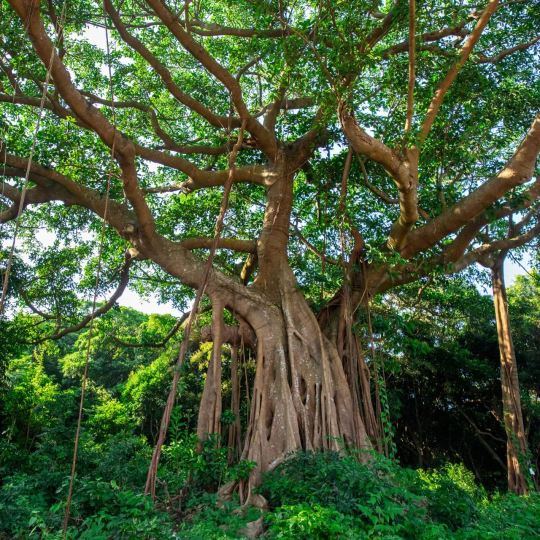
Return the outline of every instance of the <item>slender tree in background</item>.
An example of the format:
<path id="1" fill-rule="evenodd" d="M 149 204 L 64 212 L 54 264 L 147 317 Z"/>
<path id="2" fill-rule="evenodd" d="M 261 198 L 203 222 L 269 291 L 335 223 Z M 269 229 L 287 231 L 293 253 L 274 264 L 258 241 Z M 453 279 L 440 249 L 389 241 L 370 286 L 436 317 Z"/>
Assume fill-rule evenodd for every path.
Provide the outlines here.
<path id="1" fill-rule="evenodd" d="M 528 451 L 521 404 L 517 361 L 512 336 L 504 274 L 504 263 L 508 254 L 508 250 L 502 249 L 496 254 L 486 256 L 480 263 L 490 269 L 500 355 L 501 371 L 502 409 L 507 439 L 507 461 L 508 489 L 517 494 L 527 494 L 527 483 L 524 472 L 531 467 L 528 461 Z M 510 216 L 508 230 L 506 237 L 510 238 L 520 234 L 530 221 L 535 218 L 539 210 L 537 205 L 533 205 L 522 217 L 519 222 L 514 223 Z M 488 234 L 484 232 L 484 238 L 489 238 Z"/>
<path id="2" fill-rule="evenodd" d="M 382 443 L 381 412 L 370 391 L 370 365 L 353 328 L 358 313 L 367 309 L 372 296 L 435 274 L 460 272 L 490 255 L 525 245 L 540 232 L 535 216 L 508 238 L 498 226 L 503 219 L 528 212 L 540 194 L 536 162 L 540 149 L 540 88 L 538 62 L 539 2 L 410 2 L 300 2 L 140 1 L 68 2 L 65 27 L 60 29 L 58 1 L 12 0 L 3 5 L 0 77 L 2 132 L 2 198 L 13 203 L 1 213 L 2 239 L 13 236 L 36 114 L 49 64 L 51 78 L 21 218 L 21 241 L 29 255 L 15 260 L 9 286 L 10 302 L 24 302 L 42 320 L 40 340 L 58 339 L 90 322 L 71 306 L 88 290 L 96 254 L 95 233 L 104 214 L 107 154 L 114 148 L 116 167 L 107 216 L 102 294 L 118 280 L 114 271 L 122 265 L 120 284 L 98 315 L 110 309 L 134 276 L 141 290 L 157 289 L 161 298 L 182 305 L 201 284 L 222 192 L 232 170 L 234 185 L 216 262 L 203 289 L 213 307 L 211 336 L 214 344 L 199 413 L 199 436 L 221 431 L 221 349 L 229 332 L 223 313 L 255 334 L 256 369 L 248 427 L 243 436 L 242 456 L 258 463 L 252 483 L 296 449 L 339 448 L 340 441 L 366 450 Z M 109 60 L 93 42 L 106 23 L 112 36 L 112 86 L 104 75 Z M 57 233 L 53 248 L 39 247 L 31 230 L 40 226 Z M 228 159 L 241 128 L 246 130 L 233 170 Z"/>
<path id="3" fill-rule="evenodd" d="M 504 422 L 507 434 L 507 451 L 508 489 L 518 494 L 527 494 L 527 485 L 524 470 L 527 466 L 527 446 L 524 427 L 519 388 L 518 369 L 512 337 L 503 268 L 506 252 L 503 252 L 494 258 L 491 268 L 493 293 L 501 364 L 501 382 L 503 401 L 503 410 Z"/>

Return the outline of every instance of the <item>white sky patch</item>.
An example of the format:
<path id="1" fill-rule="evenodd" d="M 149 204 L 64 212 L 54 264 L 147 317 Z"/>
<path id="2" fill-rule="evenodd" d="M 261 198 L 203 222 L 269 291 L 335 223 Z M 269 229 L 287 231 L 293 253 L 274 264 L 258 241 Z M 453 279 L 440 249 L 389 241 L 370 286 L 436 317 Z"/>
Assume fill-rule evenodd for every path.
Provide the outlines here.
<path id="1" fill-rule="evenodd" d="M 82 38 L 103 51 L 106 52 L 106 33 L 105 28 L 103 28 L 92 26 L 87 26 L 82 34 Z M 110 33 L 109 35 L 109 44 L 110 42 Z"/>
<path id="2" fill-rule="evenodd" d="M 511 253 L 506 257 L 504 266 L 505 282 L 506 286 L 508 287 L 514 284 L 518 276 L 525 275 L 532 269 L 532 259 L 531 254 L 527 253 L 523 256 L 522 260 L 518 263 L 511 259 Z"/>
<path id="3" fill-rule="evenodd" d="M 183 313 L 177 309 L 170 303 L 163 304 L 158 302 L 157 298 L 153 295 L 148 299 L 143 299 L 135 292 L 127 289 L 118 301 L 118 305 L 129 307 L 147 314 L 169 314 L 178 317 Z"/>
<path id="4" fill-rule="evenodd" d="M 106 53 L 107 49 L 107 38 L 105 29 L 100 27 L 92 26 L 87 26 L 81 36 L 81 39 L 88 42 Z M 135 63 L 134 59 L 122 56 L 120 60 L 121 63 L 125 65 L 131 65 Z M 116 43 L 109 30 L 109 48 L 112 52 Z"/>
<path id="5" fill-rule="evenodd" d="M 107 37 L 105 28 L 93 26 L 87 26 L 84 31 L 81 37 L 83 39 L 106 53 L 107 51 Z M 109 75 L 109 66 L 102 64 L 98 66 L 103 76 L 108 77 Z M 109 42 L 109 48 L 112 52 L 115 46 L 115 43 L 111 36 L 111 32 L 109 32 L 108 40 Z M 134 63 L 132 59 L 124 57 L 120 61 L 126 65 L 130 65 Z M 111 66 L 111 71 L 114 75 L 114 66 Z"/>
<path id="6" fill-rule="evenodd" d="M 514 285 L 518 276 L 523 276 L 532 270 L 532 257 L 530 253 L 525 253 L 519 263 L 514 261 L 511 257 L 511 252 L 506 258 L 504 264 L 504 277 L 506 288 Z M 488 294 L 492 297 L 493 293 L 491 285 L 476 282 L 476 286 L 481 294 Z M 484 270 L 486 270 L 483 266 L 478 266 Z"/>

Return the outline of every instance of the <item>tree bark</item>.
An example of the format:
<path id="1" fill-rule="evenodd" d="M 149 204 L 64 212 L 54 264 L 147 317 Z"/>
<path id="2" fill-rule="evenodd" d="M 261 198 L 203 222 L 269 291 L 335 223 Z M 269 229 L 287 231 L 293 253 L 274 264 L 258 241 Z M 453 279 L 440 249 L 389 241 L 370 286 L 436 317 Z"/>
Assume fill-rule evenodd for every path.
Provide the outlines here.
<path id="1" fill-rule="evenodd" d="M 512 338 L 508 309 L 503 266 L 506 255 L 506 251 L 495 258 L 494 263 L 491 267 L 492 283 L 501 365 L 501 379 L 504 423 L 507 435 L 507 450 L 508 490 L 520 495 L 527 493 L 527 484 L 524 474 L 527 449 L 520 398 L 517 363 Z"/>
<path id="2" fill-rule="evenodd" d="M 256 376 L 254 384 L 250 418 L 242 458 L 258 462 L 258 467 L 250 485 L 257 485 L 261 473 L 271 470 L 297 449 L 312 450 L 324 448 L 340 451 L 343 446 L 369 450 L 371 446 L 358 406 L 353 397 L 336 346 L 323 335 L 315 317 L 299 290 L 291 270 L 284 267 L 280 274 L 280 290 L 282 297 L 279 314 L 271 319 L 271 324 L 256 330 L 258 343 Z"/>
<path id="3" fill-rule="evenodd" d="M 257 243 L 258 273 L 250 289 L 264 296 L 269 301 L 264 305 L 260 304 L 256 310 L 248 310 L 240 316 L 252 327 L 256 337 L 256 373 L 252 390 L 251 409 L 241 457 L 258 463 L 243 494 L 249 498 L 253 487 L 260 483 L 261 473 L 272 470 L 291 453 L 299 449 L 313 450 L 326 448 L 341 451 L 343 447 L 371 450 L 371 441 L 365 427 L 362 405 L 367 408 L 366 400 L 370 400 L 368 376 L 352 372 L 350 362 L 338 353 L 337 343 L 324 335 L 315 316 L 299 289 L 298 283 L 288 263 L 287 250 L 292 202 L 295 162 L 287 152 L 281 150 L 280 159 L 275 162 L 274 171 L 275 182 L 268 186 L 266 211 L 262 231 Z M 221 317 L 213 321 L 212 332 L 216 354 L 207 376 L 199 417 L 199 437 L 211 432 L 210 425 L 216 429 L 216 402 L 208 396 L 216 396 L 219 378 L 217 374 L 218 352 L 221 348 L 219 328 Z M 211 296 L 213 309 L 227 307 L 236 314 L 238 306 Z M 210 377 L 210 370 L 216 370 L 216 377 Z M 353 392 L 366 393 L 358 398 Z M 353 384 L 349 383 L 355 378 L 359 380 Z"/>
<path id="4" fill-rule="evenodd" d="M 241 431 L 240 408 L 240 374 L 238 364 L 238 345 L 231 345 L 231 384 L 232 388 L 231 393 L 231 411 L 235 418 L 234 422 L 229 426 L 228 439 L 228 445 L 230 449 L 229 458 L 229 463 L 236 460 L 240 457 L 241 443 Z"/>
<path id="5" fill-rule="evenodd" d="M 221 358 L 224 328 L 223 315 L 223 303 L 218 299 L 212 299 L 212 325 L 213 345 L 199 410 L 197 436 L 201 440 L 210 434 L 220 434 L 221 430 L 222 395 L 221 394 L 222 382 L 221 371 Z"/>

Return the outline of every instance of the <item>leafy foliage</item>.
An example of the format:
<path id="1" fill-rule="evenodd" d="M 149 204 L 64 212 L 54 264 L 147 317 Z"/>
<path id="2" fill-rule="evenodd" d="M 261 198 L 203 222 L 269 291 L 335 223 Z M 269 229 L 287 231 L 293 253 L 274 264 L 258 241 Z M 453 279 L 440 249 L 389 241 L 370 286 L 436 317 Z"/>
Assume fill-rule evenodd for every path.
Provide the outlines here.
<path id="1" fill-rule="evenodd" d="M 405 469 L 379 456 L 373 456 L 364 464 L 358 462 L 355 456 L 342 456 L 330 453 L 298 453 L 265 477 L 261 492 L 268 496 L 273 511 L 266 519 L 269 526 L 268 537 L 288 539 L 297 538 L 420 538 L 424 539 L 449 538 L 534 538 L 540 536 L 540 527 L 537 520 L 540 499 L 536 493 L 526 498 L 518 498 L 513 495 L 503 497 L 499 495 L 489 496 L 483 488 L 477 485 L 472 474 L 461 465 L 447 465 L 443 470 L 428 472 Z M 518 520 L 509 519 L 508 510 L 520 504 Z"/>
<path id="2" fill-rule="evenodd" d="M 228 451 L 215 436 L 200 442 L 194 434 L 193 412 L 198 407 L 203 379 L 200 366 L 207 361 L 207 353 L 193 354 L 183 369 L 179 394 L 161 464 L 158 496 L 162 509 L 158 512 L 142 494 L 153 438 L 152 418 L 159 419 L 171 376 L 167 352 L 143 353 L 135 364 L 130 351 L 123 352 L 111 345 L 92 359 L 80 444 L 69 538 L 185 538 L 218 539 L 241 538 L 247 524 L 259 520 L 259 510 L 242 510 L 238 500 L 220 503 L 215 491 L 229 481 L 246 480 L 255 464 L 246 460 L 228 466 Z M 536 493 L 522 498 L 488 492 L 462 464 L 443 462 L 442 456 L 429 461 L 434 469 L 412 470 L 375 455 L 307 452 L 295 454 L 266 476 L 260 489 L 271 505 L 264 517 L 265 538 L 290 538 L 534 538 L 537 534 L 540 502 Z M 73 353 L 63 341 L 54 346 L 43 346 L 10 360 L 2 406 L 3 437 L 0 447 L 0 520 L 3 534 L 16 538 L 60 538 L 68 483 L 79 394 L 78 372 L 65 371 L 65 358 Z M 465 396 L 492 386 L 483 382 L 484 368 L 471 344 L 483 341 L 473 333 L 484 328 L 485 322 L 477 318 L 468 325 L 459 325 L 449 334 L 469 348 L 451 348 L 443 333 L 426 336 L 421 318 L 404 318 L 398 326 L 404 339 L 385 342 L 386 368 L 398 377 L 389 387 L 389 400 L 402 404 L 396 410 L 403 414 L 409 377 L 427 376 L 425 390 L 433 377 L 443 377 L 446 391 Z M 530 332 L 536 294 L 522 292 L 535 285 L 523 279 L 509 294 L 512 310 L 515 302 L 528 302 L 527 309 L 514 309 L 519 354 L 533 354 L 520 340 L 535 338 Z M 462 302 L 474 304 L 479 314 L 483 297 L 455 284 L 445 292 L 452 310 Z M 124 382 L 112 382 L 98 367 L 114 360 L 131 367 Z M 150 318 L 123 308 L 116 314 L 128 332 Z M 474 385 L 461 383 L 450 361 L 452 353 Z M 387 336 L 378 311 L 386 308 L 382 304 L 373 311 L 376 335 Z M 447 350 L 446 363 L 437 363 L 431 355 Z M 403 415 L 392 416 L 400 438 Z M 179 501 L 168 502 L 168 496 L 185 493 Z M 84 330 L 76 339 L 66 338 L 72 344 L 84 338 Z M 525 383 L 525 396 L 534 389 Z M 229 361 L 225 354 L 222 359 L 225 367 Z M 474 417 L 483 426 L 483 416 Z M 431 369 L 419 371 L 427 363 Z M 97 341 L 106 339 L 98 332 Z M 440 294 L 434 289 L 427 296 Z"/>
<path id="3" fill-rule="evenodd" d="M 111 296 L 127 247 L 137 247 L 128 287 L 184 310 L 199 283 L 207 248 L 186 249 L 180 242 L 212 236 L 228 171 L 231 142 L 245 117 L 245 141 L 238 154 L 223 238 L 256 244 L 259 276 L 274 263 L 289 266 L 306 301 L 319 314 L 336 309 L 350 286 L 358 308 L 367 298 L 373 307 L 373 333 L 362 313 L 350 329 L 368 352 L 364 401 L 377 394 L 385 448 L 402 463 L 354 453 L 298 453 L 267 475 L 260 489 L 272 506 L 266 517 L 267 538 L 395 537 L 414 538 L 525 538 L 537 535 L 538 498 L 497 495 L 505 477 L 500 385 L 491 301 L 474 287 L 486 276 L 475 269 L 456 280 L 446 277 L 455 267 L 447 256 L 457 237 L 480 221 L 463 250 L 475 255 L 485 240 L 502 240 L 509 231 L 507 216 L 521 217 L 532 202 L 530 181 L 537 172 L 533 143 L 517 169 L 527 170 L 526 177 L 498 182 L 509 188 L 490 198 L 488 187 L 523 139 L 540 105 L 538 2 L 501 1 L 465 65 L 457 63 L 485 7 L 474 0 L 416 2 L 415 95 L 407 89 L 410 49 L 407 2 L 214 0 L 151 2 L 125 0 L 103 3 L 93 0 L 6 1 L 1 4 L 0 124 L 2 168 L 0 262 L 5 267 L 15 229 L 18 233 L 6 306 L 9 321 L 0 318 L 0 534 L 12 537 L 59 537 L 73 449 L 82 374 L 89 367 L 69 538 L 235 537 L 258 513 L 239 509 L 237 500 L 220 504 L 215 493 L 228 481 L 243 483 L 257 464 L 246 460 L 232 461 L 224 436 L 238 420 L 245 429 L 255 365 L 246 360 L 240 412 L 227 409 L 233 386 L 223 383 L 222 432 L 200 441 L 193 431 L 211 344 L 189 349 L 159 472 L 158 512 L 141 493 L 147 464 L 158 434 L 182 331 L 169 340 L 176 323 L 172 316 L 145 315 L 116 305 L 97 321 L 92 341 L 87 326 L 50 343 L 45 339 L 81 321 L 90 312 L 89 298 Z M 531 450 L 531 469 L 540 460 L 539 278 L 520 280 L 509 294 Z M 247 253 L 220 248 L 211 277 L 215 291 L 227 292 L 230 323 L 242 301 L 244 314 L 258 313 L 267 283 L 255 293 L 239 280 Z M 364 137 L 414 173 L 397 187 L 380 152 L 355 156 L 344 187 L 343 172 L 349 143 L 337 105 L 346 102 Z M 412 188 L 414 232 L 438 228 L 438 236 L 410 256 L 388 248 L 389 233 L 405 203 L 397 198 Z M 19 220 L 14 218 L 30 153 L 41 172 L 30 177 L 31 196 Z M 58 50 L 54 75 L 47 78 L 42 49 L 48 35 Z M 98 208 L 107 193 L 111 209 L 101 244 L 102 216 Z M 342 259 L 352 251 L 361 257 L 349 265 L 351 279 L 344 278 Z M 421 135 L 422 118 L 437 108 L 432 130 Z M 460 73 L 440 102 L 446 73 Z M 476 201 L 474 213 L 455 211 L 455 203 Z M 46 36 L 28 36 L 32 16 Z M 227 347 L 220 357 L 224 374 L 232 369 Z M 36 129 L 36 106 L 43 94 L 45 108 Z M 168 25 L 155 6 L 172 10 Z M 362 238 L 362 250 L 353 250 L 352 235 Z M 414 115 L 408 116 L 408 95 L 414 98 Z M 414 146 L 418 151 L 416 164 L 407 157 Z M 523 230 L 534 231 L 535 214 Z M 331 323 L 320 335 L 335 333 Z M 20 16 L 32 3 L 31 17 Z M 111 187 L 105 187 L 109 162 Z M 268 199 L 273 187 L 281 197 Z"/>

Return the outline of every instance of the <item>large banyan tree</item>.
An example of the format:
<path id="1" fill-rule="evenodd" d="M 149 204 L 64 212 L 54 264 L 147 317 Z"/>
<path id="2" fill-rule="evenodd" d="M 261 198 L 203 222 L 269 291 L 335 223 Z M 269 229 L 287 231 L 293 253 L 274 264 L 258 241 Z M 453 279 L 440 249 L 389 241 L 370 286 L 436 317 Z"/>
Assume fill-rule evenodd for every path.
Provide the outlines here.
<path id="1" fill-rule="evenodd" d="M 256 364 L 247 429 L 232 438 L 244 457 L 258 463 L 252 481 L 298 448 L 381 448 L 381 403 L 373 393 L 373 362 L 367 360 L 355 321 L 369 319 L 369 299 L 401 285 L 459 271 L 526 244 L 540 232 L 535 216 L 540 187 L 536 166 L 540 149 L 539 2 L 531 0 L 427 1 L 307 0 L 103 0 L 7 0 L 2 6 L 0 67 L 2 210 L 0 219 L 5 271 L 15 229 L 18 236 L 6 286 L 8 316 L 20 301 L 44 323 L 29 330 L 35 342 L 60 337 L 91 322 L 72 306 L 94 286 L 102 219 L 106 219 L 99 294 L 116 289 L 95 315 L 109 310 L 135 274 L 138 288 L 150 290 L 180 306 L 202 285 L 213 315 L 206 337 L 214 343 L 198 417 L 199 437 L 222 430 L 222 344 L 230 343 L 234 355 L 241 341 L 253 348 Z M 53 245 L 40 245 L 35 230 L 55 232 Z M 205 277 L 205 265 L 215 239 L 218 245 L 211 271 Z M 225 213 L 218 239 L 215 233 L 219 211 Z M 18 254 L 23 243 L 28 255 Z"/>

